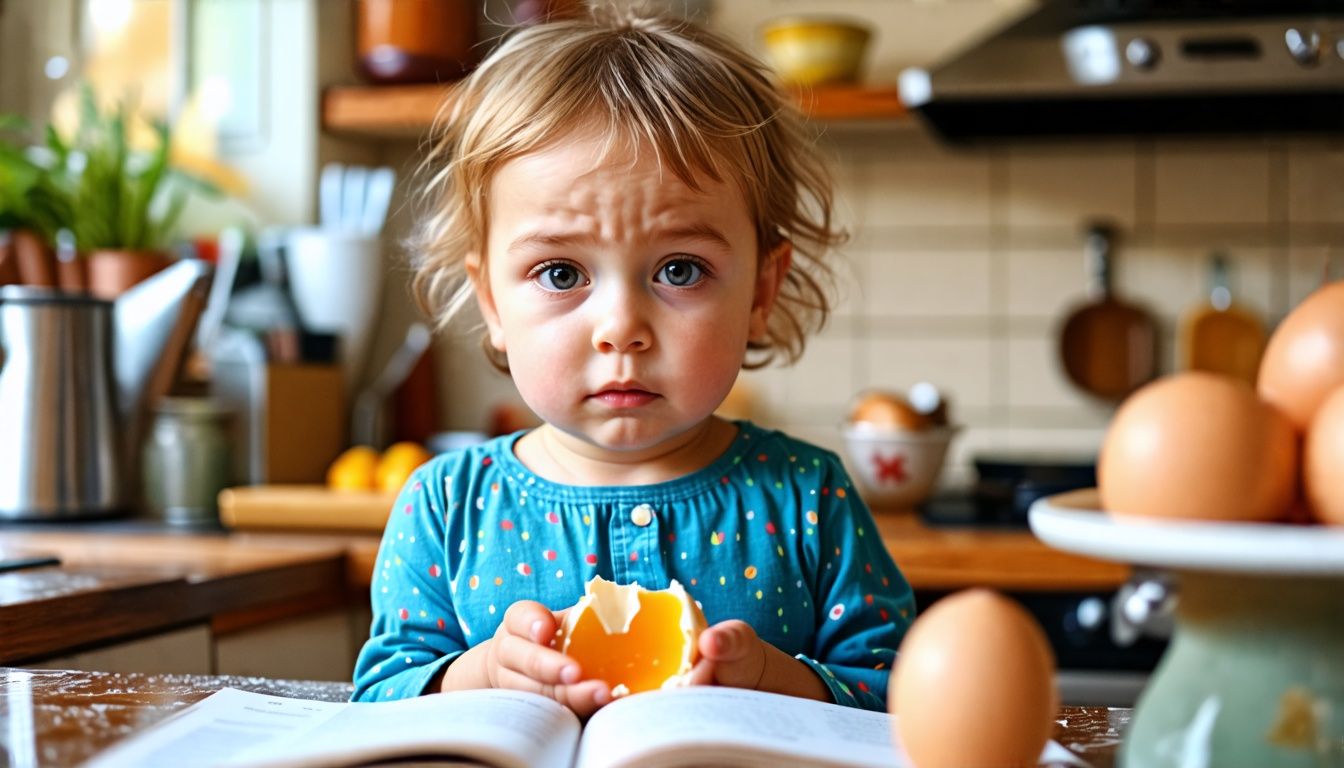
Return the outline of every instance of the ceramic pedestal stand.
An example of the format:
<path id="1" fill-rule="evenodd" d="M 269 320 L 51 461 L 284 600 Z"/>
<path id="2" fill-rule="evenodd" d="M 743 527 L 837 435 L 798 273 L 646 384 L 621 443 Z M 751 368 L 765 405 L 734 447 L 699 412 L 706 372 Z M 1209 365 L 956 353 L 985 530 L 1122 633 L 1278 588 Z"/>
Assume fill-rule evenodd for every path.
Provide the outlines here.
<path id="1" fill-rule="evenodd" d="M 1344 766 L 1344 529 L 1310 526 L 1185 522 L 1114 518 L 1099 511 L 1094 491 L 1041 499 L 1031 510 L 1031 528 L 1045 543 L 1077 554 L 1168 569 L 1177 575 L 1178 600 L 1172 642 L 1139 700 L 1121 752 L 1121 765 L 1151 767 L 1255 766 L 1298 767 Z"/>

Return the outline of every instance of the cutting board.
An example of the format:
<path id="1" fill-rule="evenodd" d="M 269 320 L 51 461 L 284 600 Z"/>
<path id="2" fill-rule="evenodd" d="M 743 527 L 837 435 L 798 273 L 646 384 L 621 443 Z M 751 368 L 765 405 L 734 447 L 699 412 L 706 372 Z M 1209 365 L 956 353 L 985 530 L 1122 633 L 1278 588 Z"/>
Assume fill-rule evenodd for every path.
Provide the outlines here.
<path id="1" fill-rule="evenodd" d="M 379 531 L 383 530 L 395 499 L 395 494 L 372 491 L 335 491 L 320 485 L 259 485 L 229 488 L 220 492 L 218 499 L 221 522 L 230 529 L 309 529 Z"/>

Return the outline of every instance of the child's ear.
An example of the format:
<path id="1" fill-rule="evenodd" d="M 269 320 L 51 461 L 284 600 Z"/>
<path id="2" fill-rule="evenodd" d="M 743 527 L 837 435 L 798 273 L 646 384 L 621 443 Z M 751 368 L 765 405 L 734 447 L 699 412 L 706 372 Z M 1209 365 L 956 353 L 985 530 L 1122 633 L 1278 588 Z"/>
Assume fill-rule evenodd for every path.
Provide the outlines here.
<path id="1" fill-rule="evenodd" d="M 478 253 L 470 253 L 465 257 L 464 265 L 473 288 L 482 317 L 487 327 L 488 336 L 491 346 L 501 353 L 506 351 L 504 336 L 498 313 L 489 284 L 483 259 Z"/>
<path id="2" fill-rule="evenodd" d="M 749 338 L 754 341 L 762 339 L 766 335 L 768 328 L 768 319 L 779 293 L 783 280 L 791 265 L 792 253 L 792 242 L 784 239 L 777 245 L 761 260 L 757 276 L 749 326 Z"/>

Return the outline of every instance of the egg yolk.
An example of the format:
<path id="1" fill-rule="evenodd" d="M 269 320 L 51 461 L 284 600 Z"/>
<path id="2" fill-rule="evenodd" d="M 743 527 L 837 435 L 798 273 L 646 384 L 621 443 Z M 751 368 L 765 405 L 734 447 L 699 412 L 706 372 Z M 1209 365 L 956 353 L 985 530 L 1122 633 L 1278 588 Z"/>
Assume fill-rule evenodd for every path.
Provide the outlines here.
<path id="1" fill-rule="evenodd" d="M 627 633 L 607 634 L 594 610 L 585 610 L 575 623 L 567 650 L 568 655 L 579 663 L 584 679 L 602 679 L 614 688 L 623 684 L 631 693 L 659 689 L 669 677 L 677 675 L 683 661 L 690 653 L 689 640 L 682 627 L 682 617 L 685 607 L 681 599 L 673 594 L 648 592 L 639 594 L 639 609 L 633 618 Z"/>

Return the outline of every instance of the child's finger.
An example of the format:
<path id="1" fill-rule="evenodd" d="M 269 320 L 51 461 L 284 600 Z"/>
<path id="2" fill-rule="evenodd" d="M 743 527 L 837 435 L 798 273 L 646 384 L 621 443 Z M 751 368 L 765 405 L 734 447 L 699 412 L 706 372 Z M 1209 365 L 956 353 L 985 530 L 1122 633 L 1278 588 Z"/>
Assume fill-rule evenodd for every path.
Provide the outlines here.
<path id="1" fill-rule="evenodd" d="M 602 706 L 611 701 L 610 687 L 604 682 L 599 680 L 587 680 L 574 685 L 560 686 L 554 689 L 552 697 L 561 704 L 568 707 L 581 717 L 586 717 L 590 715 Z"/>
<path id="2" fill-rule="evenodd" d="M 505 613 L 502 623 L 506 630 L 510 634 L 529 639 L 533 643 L 549 645 L 558 626 L 554 614 L 539 602 L 523 600 L 511 604 Z"/>
<path id="3" fill-rule="evenodd" d="M 513 670 L 502 670 L 499 682 L 500 687 L 532 692 L 551 698 L 561 704 L 570 708 L 583 718 L 611 700 L 610 690 L 606 683 L 596 680 L 583 681 L 572 685 L 555 685 L 540 682 Z"/>
<path id="4" fill-rule="evenodd" d="M 698 645 L 700 652 L 705 658 L 719 662 L 732 662 L 748 657 L 757 639 L 755 633 L 748 624 L 739 620 L 729 620 L 713 625 L 700 634 Z"/>
<path id="5" fill-rule="evenodd" d="M 581 671 L 577 663 L 569 657 L 551 648 L 534 643 L 525 638 L 516 636 L 506 636 L 502 640 L 498 655 L 500 666 L 544 684 L 554 685 L 575 683 L 579 681 Z"/>
<path id="6" fill-rule="evenodd" d="M 694 665 L 689 673 L 688 682 L 689 685 L 713 685 L 715 682 L 715 662 L 707 658 L 702 657 Z"/>

